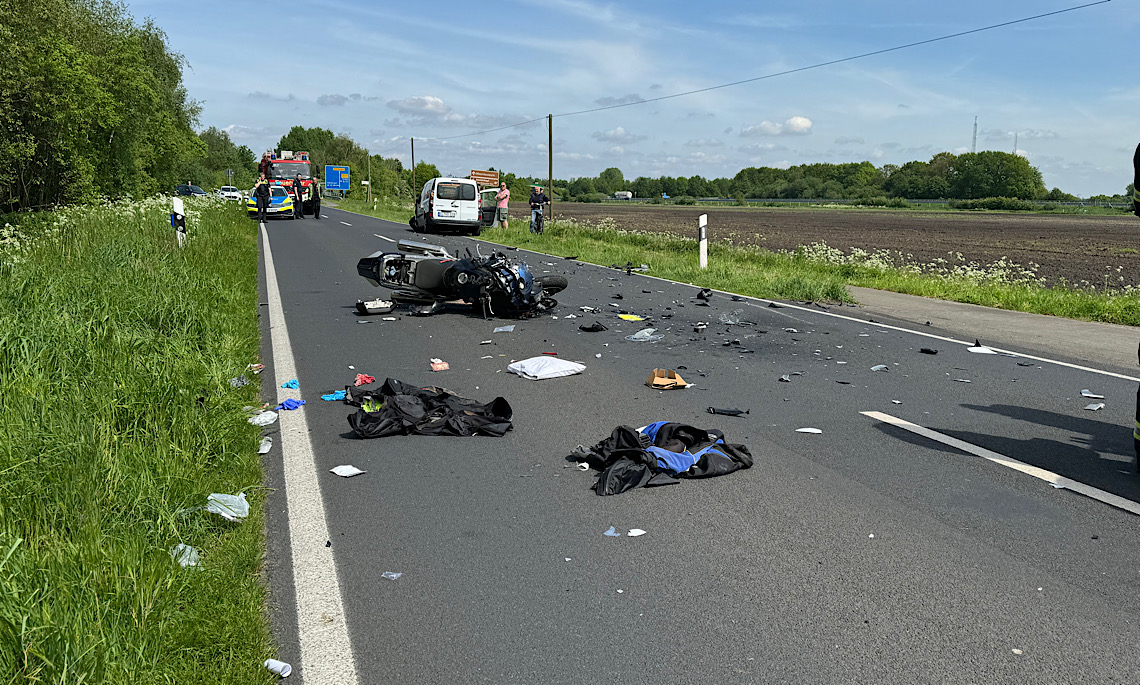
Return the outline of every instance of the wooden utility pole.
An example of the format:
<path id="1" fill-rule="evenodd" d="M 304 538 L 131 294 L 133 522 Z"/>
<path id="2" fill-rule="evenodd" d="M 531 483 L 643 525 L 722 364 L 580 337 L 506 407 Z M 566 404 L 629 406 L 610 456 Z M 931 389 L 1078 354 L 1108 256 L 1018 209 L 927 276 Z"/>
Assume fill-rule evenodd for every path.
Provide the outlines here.
<path id="1" fill-rule="evenodd" d="M 554 194 L 552 181 L 553 173 L 553 155 L 552 144 L 553 140 L 552 127 L 552 114 L 548 114 L 548 185 L 547 189 L 552 203 Z"/>
<path id="2" fill-rule="evenodd" d="M 415 169 L 414 144 L 414 137 L 410 139 L 411 143 L 411 155 L 412 177 L 412 186 L 411 191 L 414 203 L 418 196 L 416 180 Z"/>

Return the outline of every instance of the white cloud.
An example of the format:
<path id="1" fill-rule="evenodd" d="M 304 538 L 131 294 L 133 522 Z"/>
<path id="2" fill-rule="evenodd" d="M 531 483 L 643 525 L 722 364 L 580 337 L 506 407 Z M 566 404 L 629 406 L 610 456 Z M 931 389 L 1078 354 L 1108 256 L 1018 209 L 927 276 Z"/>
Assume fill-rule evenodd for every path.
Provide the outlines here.
<path id="1" fill-rule="evenodd" d="M 340 94 L 326 94 L 318 96 L 316 101 L 319 106 L 343 106 L 350 101 L 350 97 Z"/>
<path id="2" fill-rule="evenodd" d="M 700 139 L 692 139 L 683 144 L 688 147 L 702 147 L 706 148 L 719 147 L 723 147 L 724 144 L 721 140 L 712 138 L 704 138 Z"/>
<path id="3" fill-rule="evenodd" d="M 245 142 L 262 139 L 273 134 L 273 129 L 266 127 L 252 127 L 236 124 L 232 124 L 221 129 L 226 132 L 234 142 Z"/>
<path id="4" fill-rule="evenodd" d="M 992 129 L 984 129 L 980 132 L 984 139 L 990 141 L 1019 139 L 1033 140 L 1056 139 L 1060 137 L 1058 133 L 1050 130 L 1036 129 L 1016 130 Z"/>
<path id="5" fill-rule="evenodd" d="M 744 137 L 751 137 L 771 135 L 806 135 L 810 133 L 813 123 L 811 119 L 806 117 L 797 115 L 786 119 L 783 123 L 779 123 L 766 120 L 755 126 L 748 126 L 741 128 L 740 135 Z"/>
<path id="6" fill-rule="evenodd" d="M 863 144 L 866 142 L 862 137 L 853 137 L 841 136 L 835 139 L 834 143 L 838 145 Z"/>
<path id="7" fill-rule="evenodd" d="M 290 93 L 286 95 L 276 95 L 260 91 L 255 91 L 248 94 L 248 98 L 256 100 L 267 100 L 287 102 L 294 101 L 296 98 L 294 94 Z"/>
<path id="8" fill-rule="evenodd" d="M 451 127 L 482 128 L 496 128 L 505 126 L 520 125 L 521 127 L 538 125 L 538 121 L 528 121 L 534 118 L 527 115 L 508 114 L 496 115 L 474 114 L 462 114 L 454 111 L 452 107 L 436 96 L 427 95 L 387 101 L 388 107 L 405 116 L 406 120 L 395 118 L 387 120 L 383 124 L 393 127 L 430 125 Z"/>
<path id="9" fill-rule="evenodd" d="M 593 139 L 603 142 L 618 144 L 629 144 L 645 139 L 646 136 L 634 134 L 619 126 L 611 131 L 596 131 L 590 134 Z"/>
<path id="10" fill-rule="evenodd" d="M 630 93 L 619 97 L 605 97 L 599 98 L 594 101 L 597 105 L 605 107 L 610 106 L 630 104 L 643 101 L 642 97 L 634 93 Z"/>

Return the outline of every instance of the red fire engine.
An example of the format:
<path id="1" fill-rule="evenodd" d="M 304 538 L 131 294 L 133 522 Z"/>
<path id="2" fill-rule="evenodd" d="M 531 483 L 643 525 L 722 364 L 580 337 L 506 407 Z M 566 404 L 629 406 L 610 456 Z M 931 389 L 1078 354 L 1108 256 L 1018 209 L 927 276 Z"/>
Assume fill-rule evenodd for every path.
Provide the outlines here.
<path id="1" fill-rule="evenodd" d="M 305 151 L 280 150 L 265 152 L 259 165 L 259 171 L 264 174 L 271 185 L 279 185 L 287 188 L 289 193 L 293 193 L 293 187 L 299 175 L 304 198 L 304 213 L 312 213 L 314 192 L 319 192 L 319 187 L 311 172 L 310 153 Z"/>

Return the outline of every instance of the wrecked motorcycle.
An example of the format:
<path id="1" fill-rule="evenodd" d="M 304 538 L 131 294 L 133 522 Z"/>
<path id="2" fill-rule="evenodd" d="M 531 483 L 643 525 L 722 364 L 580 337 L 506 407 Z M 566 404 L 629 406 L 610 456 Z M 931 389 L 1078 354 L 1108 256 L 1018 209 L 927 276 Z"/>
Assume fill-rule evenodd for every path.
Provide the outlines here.
<path id="1" fill-rule="evenodd" d="M 374 286 L 392 289 L 392 303 L 410 305 L 416 314 L 431 314 L 440 310 L 446 302 L 461 300 L 467 304 L 480 307 L 485 316 L 523 317 L 537 315 L 552 309 L 558 304 L 551 296 L 567 287 L 567 278 L 558 275 L 534 276 L 526 263 L 510 259 L 502 252 L 493 252 L 489 255 L 474 254 L 468 249 L 465 259 L 452 255 L 442 246 L 404 240 L 398 243 L 399 253 L 378 251 L 360 260 L 357 265 L 357 272 Z"/>

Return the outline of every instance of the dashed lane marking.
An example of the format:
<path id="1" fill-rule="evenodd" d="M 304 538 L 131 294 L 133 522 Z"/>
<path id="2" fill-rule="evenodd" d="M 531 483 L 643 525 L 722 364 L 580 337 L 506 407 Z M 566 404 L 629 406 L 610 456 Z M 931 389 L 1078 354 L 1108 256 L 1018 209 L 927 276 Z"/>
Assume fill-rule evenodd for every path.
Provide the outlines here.
<path id="1" fill-rule="evenodd" d="M 302 676 L 306 685 L 357 685 L 357 675 L 343 607 L 342 594 L 333 556 L 326 543 L 330 539 L 305 410 L 279 413 L 280 433 L 300 647 Z M 268 297 L 273 361 L 279 403 L 289 398 L 300 399 L 300 392 L 279 387 L 285 380 L 297 377 L 295 365 L 274 267 L 269 237 L 262 223 L 262 239 Z"/>
<path id="2" fill-rule="evenodd" d="M 340 223 L 346 226 L 351 226 L 353 225 L 347 222 L 341 221 L 340 222 Z"/>
<path id="3" fill-rule="evenodd" d="M 874 411 L 866 411 L 860 413 L 870 418 L 884 422 L 941 443 L 1048 482 L 1056 488 L 1069 490 L 1131 513 L 1140 516 L 1140 503 L 1121 497 L 1086 484 L 1028 464 L 981 447 L 887 414 Z"/>
<path id="4" fill-rule="evenodd" d="M 381 234 L 374 234 L 374 236 L 383 240 L 385 240 L 389 242 L 396 243 L 397 241 L 388 237 L 380 235 Z"/>

